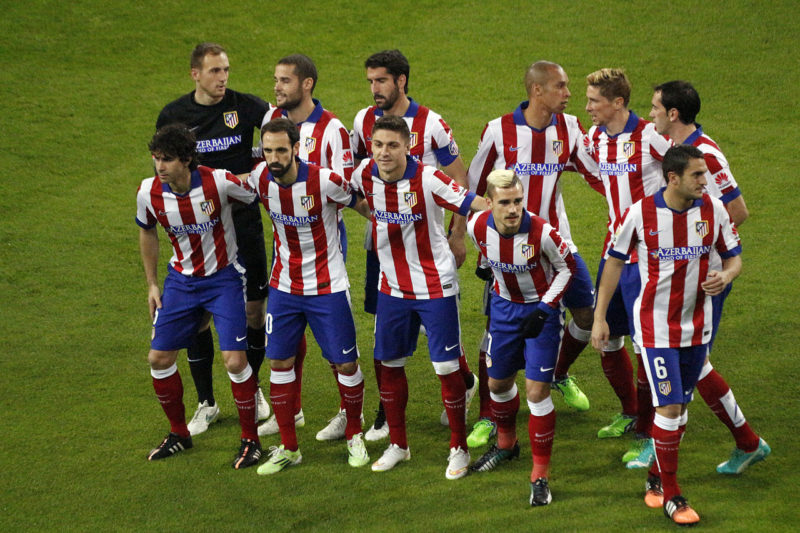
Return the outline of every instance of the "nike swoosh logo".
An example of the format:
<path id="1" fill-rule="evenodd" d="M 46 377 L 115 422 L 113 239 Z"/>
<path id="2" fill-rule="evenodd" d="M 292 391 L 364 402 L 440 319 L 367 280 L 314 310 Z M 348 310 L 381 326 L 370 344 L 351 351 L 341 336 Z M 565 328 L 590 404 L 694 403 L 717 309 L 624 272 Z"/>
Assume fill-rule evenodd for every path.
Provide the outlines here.
<path id="1" fill-rule="evenodd" d="M 193 132 L 199 129 L 199 126 L 197 126 L 190 128 L 189 131 Z"/>
<path id="2" fill-rule="evenodd" d="M 240 337 L 237 336 L 236 338 L 236 342 L 240 342 L 246 339 L 247 338 L 246 334 L 245 336 L 240 338 Z"/>
<path id="3" fill-rule="evenodd" d="M 554 367 L 547 368 L 541 367 L 540 368 L 540 372 L 546 372 L 552 370 L 553 370 Z"/>
<path id="4" fill-rule="evenodd" d="M 509 151 L 512 152 L 518 151 L 520 147 L 516 146 L 512 146 L 514 147 L 509 147 Z"/>
<path id="5" fill-rule="evenodd" d="M 259 283 L 259 290 L 262 290 L 266 288 L 269 284 L 269 282 L 265 283 L 267 284 L 261 285 Z"/>
<path id="6" fill-rule="evenodd" d="M 650 230 L 649 231 L 649 235 L 652 236 L 658 235 L 661 231 L 661 230 L 656 231 Z"/>
<path id="7" fill-rule="evenodd" d="M 372 197 L 376 195 L 376 193 L 366 193 L 366 196 Z"/>
<path id="8" fill-rule="evenodd" d="M 445 351 L 450 351 L 458 347 L 459 346 L 457 343 L 456 345 L 448 346 L 445 347 Z"/>
<path id="9" fill-rule="evenodd" d="M 535 433 L 535 437 L 538 438 L 540 438 L 552 436 L 552 433 L 544 434 Z"/>
<path id="10" fill-rule="evenodd" d="M 347 354 L 353 351 L 356 347 L 355 345 L 349 349 L 345 350 L 344 348 L 342 351 L 342 353 L 346 355 Z"/>

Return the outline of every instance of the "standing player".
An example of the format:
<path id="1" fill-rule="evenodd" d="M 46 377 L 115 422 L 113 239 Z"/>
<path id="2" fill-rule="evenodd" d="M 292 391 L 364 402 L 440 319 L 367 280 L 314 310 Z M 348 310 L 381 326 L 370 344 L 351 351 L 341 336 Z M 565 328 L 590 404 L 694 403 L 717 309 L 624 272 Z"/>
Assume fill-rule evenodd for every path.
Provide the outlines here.
<path id="1" fill-rule="evenodd" d="M 304 163 L 317 165 L 331 170 L 348 181 L 353 170 L 353 161 L 348 131 L 334 114 L 323 108 L 319 100 L 312 98 L 318 77 L 317 69 L 310 57 L 300 54 L 293 54 L 279 60 L 274 71 L 274 87 L 277 107 L 265 114 L 263 125 L 277 117 L 286 117 L 296 124 L 300 133 L 299 157 Z M 343 403 L 337 415 L 331 419 L 328 425 L 317 433 L 317 440 L 331 440 L 345 438 L 346 415 Z M 295 414 L 296 422 L 304 422 L 301 399 L 303 362 L 306 354 L 304 337 L 296 353 L 294 366 L 297 379 Z M 259 435 L 277 434 L 279 426 L 273 415 L 259 427 Z M 340 211 L 339 218 L 339 231 L 344 259 L 346 260 L 346 231 Z"/>
<path id="2" fill-rule="evenodd" d="M 376 120 L 383 116 L 393 116 L 402 117 L 411 133 L 410 142 L 410 155 L 416 161 L 432 167 L 438 166 L 461 186 L 467 187 L 467 172 L 450 128 L 441 116 L 407 96 L 410 67 L 408 60 L 399 50 L 386 50 L 374 54 L 365 61 L 366 72 L 375 105 L 360 110 L 355 117 L 352 135 L 353 151 L 357 161 L 372 157 L 372 131 Z M 378 262 L 369 227 L 365 244 L 366 250 L 365 311 L 375 315 L 378 290 Z M 467 256 L 464 243 L 465 218 L 457 214 L 453 216 L 448 242 L 459 268 Z M 379 440 L 385 438 L 388 434 L 383 405 L 379 404 L 376 420 L 366 435 L 367 440 Z M 477 382 L 468 365 L 462 348 L 462 353 L 459 360 L 461 374 L 467 388 L 467 408 L 477 388 Z M 415 344 L 418 335 L 419 325 L 412 324 L 410 335 Z M 447 415 L 443 412 L 440 420 L 443 425 L 447 425 Z M 380 380 L 379 363 L 376 359 L 376 378 Z"/>
<path id="3" fill-rule="evenodd" d="M 275 258 L 272 269 L 266 318 L 267 356 L 270 360 L 270 396 L 281 435 L 281 446 L 273 449 L 267 462 L 259 467 L 258 474 L 272 474 L 301 461 L 295 429 L 294 409 L 297 386 L 294 351 L 308 323 L 327 360 L 336 366 L 341 401 L 346 413 L 345 431 L 350 466 L 363 466 L 369 461 L 361 428 L 361 417 L 364 389 L 363 377 L 357 361 L 358 353 L 348 288 L 349 284 L 339 243 L 338 212 L 344 206 L 354 207 L 365 217 L 370 216 L 365 202 L 350 189 L 349 180 L 316 165 L 307 165 L 298 158 L 300 147 L 300 131 L 290 119 L 278 118 L 262 126 L 262 145 L 265 161 L 254 170 L 249 179 L 272 220 L 275 245 Z"/>
<path id="4" fill-rule="evenodd" d="M 560 233 L 563 240 L 569 245 L 577 267 L 575 275 L 563 302 L 570 310 L 573 319 L 565 332 L 554 376 L 554 386 L 562 393 L 567 404 L 581 412 L 589 409 L 589 400 L 568 374 L 569 368 L 590 340 L 594 291 L 590 274 L 571 239 L 570 229 L 561 192 L 560 176 L 565 169 L 580 172 L 591 185 L 602 193 L 602 185 L 591 172 L 597 170 L 594 160 L 580 147 L 585 132 L 576 116 L 563 114 L 571 94 L 568 87 L 569 80 L 561 65 L 547 61 L 538 61 L 528 67 L 524 77 L 528 99 L 513 112 L 493 120 L 485 126 L 477 153 L 469 168 L 469 186 L 481 196 L 487 188 L 486 177 L 494 169 L 512 169 L 523 183 L 525 209 L 543 218 Z M 470 435 L 470 446 L 484 445 L 493 431 L 492 423 L 484 419 L 478 421 Z M 479 376 L 485 375 L 485 354 L 482 350 L 479 362 Z"/>
<path id="5" fill-rule="evenodd" d="M 228 89 L 229 61 L 224 48 L 218 44 L 205 42 L 197 45 L 191 55 L 191 75 L 195 83 L 195 90 L 166 105 L 157 118 L 156 129 L 172 123 L 180 123 L 189 127 L 197 139 L 197 149 L 201 163 L 213 168 L 226 169 L 244 179 L 252 168 L 253 131 L 259 128 L 269 104 L 255 96 Z M 267 290 L 267 265 L 262 224 L 257 204 L 247 206 L 237 205 L 233 207 L 233 217 L 241 262 L 247 273 L 247 356 L 256 378 L 264 358 L 264 301 Z M 212 373 L 214 351 L 212 334 L 206 318 L 195 340 L 187 350 L 189 365 L 197 389 L 199 406 L 188 425 L 193 436 L 206 431 L 220 413 L 213 394 Z M 269 407 L 259 387 L 258 394 L 258 415 L 260 419 L 269 417 Z"/>
<path id="6" fill-rule="evenodd" d="M 715 142 L 703 132 L 702 127 L 694 121 L 700 109 L 700 98 L 694 87 L 686 81 L 672 81 L 657 86 L 654 91 L 650 116 L 658 132 L 669 137 L 677 144 L 687 144 L 697 147 L 703 154 L 708 171 L 706 178 L 706 193 L 724 203 L 734 224 L 738 227 L 746 220 L 748 213 L 746 205 L 726 159 Z M 763 460 L 771 451 L 770 446 L 751 429 L 727 383 L 706 358 L 697 386 L 701 396 L 720 420 L 728 427 L 737 443 L 729 460 L 717 466 L 717 472 L 724 474 L 740 474 L 751 464 Z M 713 315 L 713 329 L 709 349 L 711 348 L 718 329 L 724 301 L 732 287 L 731 283 L 723 292 L 712 297 Z M 648 444 L 634 461 L 628 463 L 628 467 L 648 467 L 655 456 L 649 439 Z M 719 268 L 719 256 L 712 254 L 712 268 Z"/>
<path id="7" fill-rule="evenodd" d="M 577 268 L 569 245 L 546 220 L 523 208 L 525 191 L 520 177 L 510 170 L 494 170 L 485 179 L 489 211 L 470 217 L 467 231 L 492 270 L 494 278 L 490 302 L 490 320 L 486 357 L 491 363 L 488 367 L 492 415 L 498 427 L 498 441 L 470 468 L 474 471 L 488 471 L 520 454 L 516 433 L 516 418 L 520 402 L 515 380 L 519 369 L 525 369 L 527 402 L 530 411 L 528 429 L 530 437 L 533 465 L 530 478 L 531 484 L 530 506 L 548 505 L 552 500 L 548 480 L 556 416 L 550 390 L 563 330 L 563 316 L 560 303 Z"/>
<path id="8" fill-rule="evenodd" d="M 721 293 L 741 271 L 740 245 L 738 236 L 723 203 L 704 193 L 707 169 L 702 151 L 690 145 L 679 145 L 669 149 L 663 159 L 663 172 L 668 185 L 655 194 L 635 203 L 625 214 L 609 247 L 608 255 L 599 285 L 591 343 L 601 350 L 609 340 L 609 325 L 605 322 L 606 311 L 627 259 L 635 250 L 638 254 L 641 290 L 634 305 L 635 341 L 640 347 L 656 410 L 652 431 L 657 461 L 650 471 L 646 485 L 645 503 L 649 507 L 663 507 L 665 515 L 679 525 L 692 525 L 699 522 L 699 516 L 688 504 L 677 483 L 678 451 L 688 418 L 687 406 L 707 355 L 712 333 L 712 296 Z M 714 270 L 710 261 L 713 248 L 722 257 L 722 270 Z"/>
<path id="9" fill-rule="evenodd" d="M 587 75 L 587 110 L 594 124 L 585 138 L 585 147 L 597 163 L 609 210 L 608 231 L 597 276 L 598 281 L 603 271 L 608 247 L 616 225 L 627 208 L 635 202 L 658 191 L 665 182 L 660 168 L 663 156 L 671 142 L 656 132 L 654 126 L 628 109 L 631 85 L 623 69 L 605 68 Z M 638 376 L 634 387 L 632 365 L 624 344 L 623 335 L 633 335 L 632 307 L 639 290 L 639 277 L 636 265 L 637 257 L 634 251 L 623 269 L 622 280 L 610 303 L 607 317 L 611 337 L 602 350 L 601 362 L 605 374 L 621 403 L 622 412 L 614 416 L 611 423 L 598 431 L 598 438 L 618 437 L 634 428 L 638 437 L 622 458 L 626 462 L 636 457 L 646 443 L 646 433 L 653 410 L 649 401 L 650 391 L 638 346 L 634 343 L 638 364 Z"/>
<path id="10" fill-rule="evenodd" d="M 245 355 L 246 325 L 243 270 L 237 262 L 237 249 L 231 213 L 231 202 L 251 203 L 255 198 L 253 191 L 228 172 L 197 165 L 196 137 L 183 125 L 171 125 L 158 130 L 149 145 L 157 175 L 143 181 L 137 194 L 137 222 L 140 227 L 139 242 L 148 288 L 148 300 L 153 326 L 151 348 L 148 356 L 155 392 L 170 422 L 171 432 L 148 456 L 148 460 L 164 459 L 193 445 L 185 418 L 182 383 L 176 363 L 178 351 L 188 346 L 197 331 L 205 313 L 212 313 L 218 331 L 223 359 L 229 375 L 242 429 L 240 450 L 232 465 L 235 470 L 255 465 L 262 455 L 256 428 L 256 405 L 257 381 Z M 159 241 L 156 227 L 161 224 L 169 236 L 173 249 L 162 295 L 158 283 L 157 268 Z"/>
<path id="11" fill-rule="evenodd" d="M 410 132 L 403 118 L 385 115 L 375 122 L 371 138 L 373 159 L 363 161 L 353 175 L 353 183 L 365 196 L 372 213 L 372 236 L 380 266 L 380 281 L 376 315 L 374 358 L 380 361 L 380 397 L 385 408 L 391 443 L 381 458 L 372 465 L 373 471 L 386 471 L 411 457 L 406 436 L 405 413 L 408 396 L 408 386 L 404 366 L 416 347 L 416 342 L 408 334 L 420 321 L 426 329 L 431 360 L 441 383 L 442 396 L 451 432 L 450 449 L 446 479 L 457 479 L 466 475 L 470 458 L 466 442 L 465 419 L 466 386 L 459 372 L 460 338 L 457 297 L 458 283 L 455 260 L 449 249 L 443 226 L 444 208 L 465 216 L 470 210 L 486 209 L 485 199 L 476 196 L 436 169 L 417 162 L 409 155 Z"/>

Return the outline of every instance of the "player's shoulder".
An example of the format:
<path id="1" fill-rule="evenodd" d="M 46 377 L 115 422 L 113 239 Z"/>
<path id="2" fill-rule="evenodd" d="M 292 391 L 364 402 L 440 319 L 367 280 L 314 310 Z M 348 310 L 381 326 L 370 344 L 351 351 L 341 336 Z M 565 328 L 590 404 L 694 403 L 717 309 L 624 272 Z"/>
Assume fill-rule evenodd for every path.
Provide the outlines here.
<path id="1" fill-rule="evenodd" d="M 157 127 L 161 127 L 170 123 L 180 121 L 186 122 L 186 117 L 191 117 L 193 113 L 194 102 L 192 97 L 193 91 L 181 96 L 165 105 L 160 112 L 157 121 Z"/>
<path id="2" fill-rule="evenodd" d="M 354 126 L 359 128 L 363 127 L 363 124 L 367 116 L 374 115 L 376 108 L 375 106 L 369 106 L 364 108 L 363 108 L 358 111 L 355 116 L 354 122 Z"/>
<path id="3" fill-rule="evenodd" d="M 137 190 L 137 195 L 149 194 L 157 177 L 153 176 L 152 177 L 144 178 L 141 182 Z"/>

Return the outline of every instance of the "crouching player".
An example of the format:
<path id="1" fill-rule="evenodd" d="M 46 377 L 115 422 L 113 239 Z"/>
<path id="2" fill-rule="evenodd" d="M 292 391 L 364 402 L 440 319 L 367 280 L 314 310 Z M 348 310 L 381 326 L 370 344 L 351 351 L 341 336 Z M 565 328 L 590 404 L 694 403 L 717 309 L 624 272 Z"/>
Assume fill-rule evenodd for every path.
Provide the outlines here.
<path id="1" fill-rule="evenodd" d="M 352 191 L 349 181 L 327 169 L 303 163 L 299 158 L 299 130 L 290 119 L 276 118 L 262 126 L 261 136 L 264 161 L 251 173 L 248 182 L 255 190 L 272 220 L 275 257 L 270 277 L 266 319 L 267 357 L 270 361 L 270 396 L 281 437 L 281 446 L 272 448 L 269 460 L 259 467 L 258 475 L 276 474 L 287 466 L 299 464 L 302 458 L 298 446 L 295 428 L 295 403 L 298 385 L 294 367 L 294 354 L 305 329 L 309 325 L 326 359 L 336 366 L 339 391 L 346 415 L 345 437 L 351 466 L 360 467 L 370 461 L 363 441 L 361 418 L 364 389 L 363 377 L 358 364 L 358 351 L 349 295 L 349 283 L 341 250 L 338 223 L 338 210 L 344 206 L 352 207 L 365 217 L 370 215 L 366 202 Z"/>
<path id="2" fill-rule="evenodd" d="M 663 159 L 661 168 L 668 185 L 655 194 L 633 204 L 624 215 L 612 241 L 608 259 L 600 280 L 591 341 L 596 349 L 602 350 L 610 337 L 605 317 L 609 301 L 618 283 L 624 262 L 631 253 L 638 252 L 641 289 L 634 304 L 635 342 L 640 346 L 655 409 L 652 431 L 656 458 L 646 482 L 645 502 L 648 507 L 663 508 L 665 515 L 679 525 L 695 525 L 700 517 L 688 504 L 677 483 L 678 451 L 688 418 L 687 406 L 707 355 L 712 333 L 712 296 L 719 294 L 737 277 L 741 269 L 740 242 L 723 202 L 704 194 L 707 169 L 702 152 L 692 145 L 678 145 L 669 149 Z M 714 248 L 722 259 L 722 270 L 711 270 L 709 260 Z"/>
<path id="3" fill-rule="evenodd" d="M 205 312 L 213 314 L 225 366 L 229 375 L 242 429 L 240 450 L 233 463 L 233 468 L 240 469 L 256 464 L 262 455 L 257 433 L 255 403 L 258 384 L 246 357 L 247 335 L 244 270 L 237 262 L 236 236 L 231 215 L 231 202 L 252 203 L 256 197 L 252 190 L 227 171 L 197 165 L 196 138 L 184 125 L 170 125 L 157 131 L 149 145 L 157 175 L 142 181 L 137 194 L 136 222 L 140 225 L 139 245 L 148 287 L 148 299 L 153 326 L 151 348 L 148 356 L 155 392 L 171 425 L 170 433 L 148 456 L 148 460 L 164 459 L 193 446 L 185 418 L 182 383 L 176 364 L 178 351 L 191 345 Z M 173 249 L 162 294 L 158 284 L 157 267 L 159 243 L 156 224 L 161 224 L 169 236 Z"/>
<path id="4" fill-rule="evenodd" d="M 472 465 L 471 469 L 478 472 L 491 470 L 504 460 L 510 460 L 520 454 L 515 424 L 520 401 L 515 381 L 517 370 L 525 368 L 526 396 L 530 412 L 528 428 L 531 444 L 533 461 L 530 506 L 548 505 L 552 499 L 548 483 L 549 469 L 556 415 L 550 393 L 550 387 L 561 341 L 564 317 L 560 303 L 576 269 L 576 264 L 567 244 L 552 226 L 543 219 L 523 209 L 524 190 L 520 179 L 512 170 L 493 170 L 487 177 L 487 203 L 490 210 L 471 216 L 466 230 L 492 269 L 494 277 L 490 303 L 490 318 L 487 352 L 491 413 L 497 424 L 497 443 Z"/>

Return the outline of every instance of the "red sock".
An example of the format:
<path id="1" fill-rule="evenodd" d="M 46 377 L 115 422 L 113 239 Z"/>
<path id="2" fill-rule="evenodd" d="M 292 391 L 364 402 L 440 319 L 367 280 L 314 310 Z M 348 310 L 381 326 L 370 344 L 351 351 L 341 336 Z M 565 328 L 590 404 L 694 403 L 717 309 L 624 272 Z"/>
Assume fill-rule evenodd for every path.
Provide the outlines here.
<path id="1" fill-rule="evenodd" d="M 637 410 L 636 391 L 633 382 L 633 372 L 631 362 L 625 347 L 624 346 L 618 350 L 607 352 L 603 352 L 601 359 L 602 368 L 606 377 L 620 401 L 623 414 L 633 416 L 637 415 Z"/>
<path id="2" fill-rule="evenodd" d="M 488 385 L 488 373 L 486 361 L 487 354 L 482 349 L 479 354 L 478 378 L 479 382 L 479 397 L 480 403 L 479 418 L 491 419 L 490 393 Z"/>
<path id="3" fill-rule="evenodd" d="M 641 354 L 637 354 L 637 364 L 638 362 L 636 387 L 637 397 L 637 419 L 634 428 L 637 437 L 649 437 L 655 409 L 652 404 L 652 397 L 650 388 Z"/>
<path id="4" fill-rule="evenodd" d="M 513 399 L 504 402 L 500 402 L 490 399 L 491 413 L 492 419 L 497 423 L 497 446 L 502 449 L 511 449 L 517 441 L 516 428 L 516 417 L 519 409 L 520 399 L 518 392 Z"/>
<path id="5" fill-rule="evenodd" d="M 558 380 L 566 378 L 570 368 L 588 343 L 575 339 L 569 331 L 569 327 L 565 327 L 562 342 L 554 372 L 554 378 Z"/>
<path id="6" fill-rule="evenodd" d="M 549 465 L 552 451 L 552 447 L 555 430 L 556 418 L 555 409 L 549 413 L 543 416 L 529 415 L 529 423 L 528 427 L 532 453 L 533 463 L 533 467 L 531 475 L 531 481 L 533 482 L 542 477 L 549 478 Z"/>
<path id="7" fill-rule="evenodd" d="M 297 347 L 294 366 L 296 379 L 296 384 L 294 406 L 294 414 L 299 413 L 302 408 L 302 379 L 304 362 L 307 351 L 307 346 L 305 332 Z"/>
<path id="8" fill-rule="evenodd" d="M 179 435 L 185 438 L 191 436 L 186 424 L 185 415 L 185 409 L 183 403 L 183 391 L 182 380 L 178 371 L 168 377 L 160 379 L 154 378 L 152 380 L 154 389 L 157 397 L 170 423 L 171 428 L 170 431 Z"/>
<path id="9" fill-rule="evenodd" d="M 294 417 L 295 413 L 295 400 L 297 380 L 292 368 L 278 371 L 272 369 L 270 376 L 270 399 L 272 406 L 279 428 L 281 438 L 281 442 L 286 450 L 295 451 L 298 449 Z M 294 379 L 290 378 L 294 374 Z"/>
<path id="10" fill-rule="evenodd" d="M 660 473 L 665 502 L 670 501 L 673 497 L 681 494 L 680 488 L 677 483 L 678 455 L 679 446 L 681 438 L 679 429 L 673 430 L 667 430 L 660 427 L 656 424 L 653 424 L 651 432 L 653 437 L 656 457 Z"/>
<path id="11" fill-rule="evenodd" d="M 364 388 L 363 376 L 358 368 L 355 372 L 350 374 L 337 373 L 337 381 L 340 394 L 340 405 L 342 405 L 346 414 L 347 424 L 345 430 L 345 436 L 348 441 L 355 435 L 362 432 L 361 419 L 361 415 L 363 406 Z"/>
<path id="12" fill-rule="evenodd" d="M 381 364 L 380 393 L 380 398 L 385 410 L 386 419 L 389 426 L 390 442 L 404 449 L 408 448 L 405 419 L 405 414 L 408 398 L 408 385 L 404 367 L 389 367 Z"/>
<path id="13" fill-rule="evenodd" d="M 241 438 L 252 440 L 258 442 L 257 425 L 256 404 L 255 399 L 258 386 L 255 374 L 252 374 L 247 380 L 241 383 L 231 382 L 232 392 L 238 412 L 241 429 Z"/>
<path id="14" fill-rule="evenodd" d="M 472 372 L 468 364 L 465 351 L 463 345 L 460 347 L 461 353 L 459 359 L 459 371 L 466 385 L 468 379 L 471 383 Z"/>
<path id="15" fill-rule="evenodd" d="M 728 385 L 723 377 L 713 368 L 710 373 L 697 382 L 696 386 L 701 396 L 714 413 L 728 428 L 734 437 L 738 448 L 746 452 L 751 452 L 757 449 L 759 442 L 759 437 L 752 430 L 746 420 L 737 427 L 732 415 L 743 420 L 744 418 Z"/>
<path id="16" fill-rule="evenodd" d="M 332 363 L 328 363 L 331 369 L 337 384 L 339 383 L 338 380 L 339 373 L 336 369 L 336 365 Z M 345 405 L 343 399 L 340 399 L 340 403 L 339 410 L 343 410 L 345 409 Z"/>
<path id="17" fill-rule="evenodd" d="M 460 372 L 453 372 L 446 375 L 438 375 L 441 385 L 441 392 L 442 398 L 447 415 L 451 432 L 450 448 L 455 448 L 460 447 L 464 450 L 468 449 L 466 442 L 465 403 L 466 388 Z"/>

